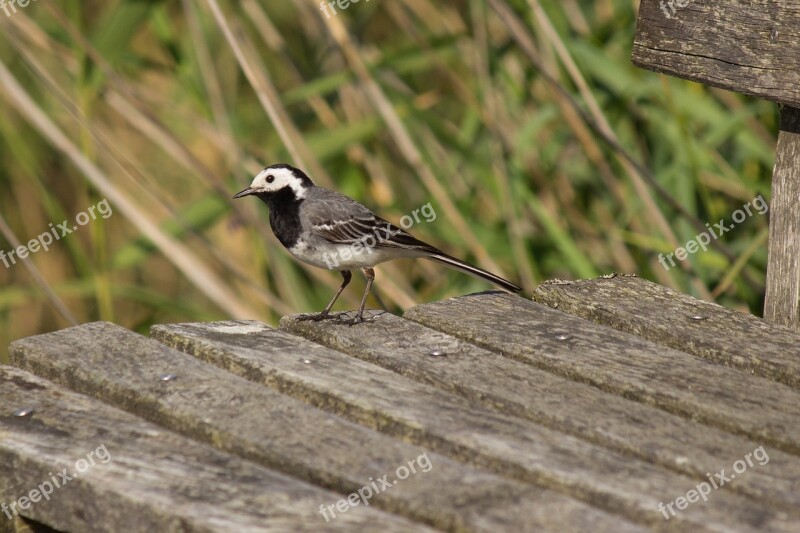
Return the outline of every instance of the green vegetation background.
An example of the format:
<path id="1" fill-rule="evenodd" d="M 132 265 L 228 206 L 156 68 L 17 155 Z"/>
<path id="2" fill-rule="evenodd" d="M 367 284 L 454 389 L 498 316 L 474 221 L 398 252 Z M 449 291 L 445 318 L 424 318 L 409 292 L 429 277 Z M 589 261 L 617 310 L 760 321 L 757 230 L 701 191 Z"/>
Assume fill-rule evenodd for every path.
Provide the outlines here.
<path id="1" fill-rule="evenodd" d="M 263 165 L 279 162 L 298 163 L 319 183 L 355 197 L 392 221 L 431 201 L 437 220 L 413 227 L 416 236 L 531 288 L 548 278 L 585 278 L 612 272 L 630 272 L 708 300 L 760 314 L 766 263 L 767 216 L 753 216 L 720 239 L 720 247 L 693 256 L 667 272 L 656 259 L 697 235 L 697 224 L 716 223 L 761 193 L 768 200 L 777 118 L 777 106 L 635 68 L 629 63 L 638 2 L 619 0 L 540 2 L 536 0 L 364 0 L 328 19 L 315 0 L 70 1 L 33 3 L 8 17 L 0 11 L 0 250 L 8 250 L 107 198 L 115 214 L 92 222 L 21 264 L 0 267 L 0 360 L 10 340 L 89 321 L 106 320 L 146 333 L 150 324 L 249 317 L 275 324 L 282 314 L 320 310 L 339 283 L 338 274 L 300 266 L 279 246 L 266 225 L 267 209 L 254 199 L 230 200 Z M 376 285 L 381 300 L 391 311 L 489 287 L 484 283 L 424 261 L 403 261 L 379 266 Z M 360 280 L 348 290 L 336 308 L 355 308 L 363 285 Z"/>

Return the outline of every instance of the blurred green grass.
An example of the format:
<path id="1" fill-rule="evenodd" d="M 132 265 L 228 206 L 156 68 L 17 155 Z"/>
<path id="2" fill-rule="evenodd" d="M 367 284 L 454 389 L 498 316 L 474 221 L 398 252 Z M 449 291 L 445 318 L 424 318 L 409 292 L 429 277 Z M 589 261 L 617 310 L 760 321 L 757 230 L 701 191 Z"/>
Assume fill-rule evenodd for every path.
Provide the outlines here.
<path id="1" fill-rule="evenodd" d="M 302 165 L 317 182 L 356 197 L 392 221 L 431 201 L 437 221 L 412 228 L 417 236 L 532 289 L 544 279 L 589 277 L 611 272 L 632 272 L 701 298 L 760 314 L 765 276 L 767 216 L 754 216 L 720 239 L 728 253 L 715 249 L 692 255 L 681 267 L 665 271 L 656 259 L 698 234 L 689 219 L 714 224 L 761 193 L 768 199 L 777 120 L 777 106 L 633 68 L 629 60 L 638 2 L 612 0 L 541 3 L 534 0 L 360 2 L 328 20 L 315 1 L 271 2 L 251 0 L 220 3 L 210 1 L 155 2 L 112 0 L 34 4 L 0 20 L 0 60 L 25 97 L 0 83 L 0 212 L 11 233 L 0 235 L 0 250 L 12 249 L 11 234 L 23 243 L 113 193 L 114 216 L 91 223 L 29 259 L 39 278 L 21 264 L 0 268 L 0 347 L 11 340 L 88 321 L 109 320 L 143 333 L 154 323 L 250 316 L 275 324 L 282 314 L 320 310 L 338 284 L 338 274 L 311 269 L 292 261 L 267 229 L 266 209 L 256 201 L 230 201 L 261 166 L 282 161 Z M 423 261 L 402 261 L 378 267 L 377 292 L 391 310 L 489 287 L 483 283 Z M 684 213 L 646 183 L 617 147 L 642 164 Z M 65 136 L 71 147 L 56 149 L 52 131 L 30 120 L 38 110 Z M 584 118 L 606 124 L 620 145 L 612 148 Z M 356 307 L 362 285 L 353 284 L 338 307 Z M 522 34 L 497 13 L 498 4 L 508 9 Z M 102 176 L 92 178 L 75 160 L 81 157 Z M 55 301 L 61 301 L 73 317 L 56 311 Z M 527 53 L 519 44 L 526 38 L 533 45 Z"/>

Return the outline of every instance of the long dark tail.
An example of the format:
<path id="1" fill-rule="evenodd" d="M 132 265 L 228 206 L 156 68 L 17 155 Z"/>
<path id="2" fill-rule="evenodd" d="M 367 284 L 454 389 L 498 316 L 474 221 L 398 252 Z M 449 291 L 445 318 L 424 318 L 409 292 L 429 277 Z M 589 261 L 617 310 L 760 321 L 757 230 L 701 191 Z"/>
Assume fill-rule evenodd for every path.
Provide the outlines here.
<path id="1" fill-rule="evenodd" d="M 489 272 L 469 264 L 440 252 L 431 254 L 424 256 L 427 258 L 443 264 L 477 278 L 485 280 L 497 285 L 511 292 L 520 293 L 523 289 L 507 280 Z"/>

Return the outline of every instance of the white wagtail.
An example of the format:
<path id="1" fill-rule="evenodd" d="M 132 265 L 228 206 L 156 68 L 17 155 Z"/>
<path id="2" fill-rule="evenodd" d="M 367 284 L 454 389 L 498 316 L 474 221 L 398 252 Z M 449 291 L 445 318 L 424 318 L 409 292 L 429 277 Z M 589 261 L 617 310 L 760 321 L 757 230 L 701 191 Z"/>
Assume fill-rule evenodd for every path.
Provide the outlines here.
<path id="1" fill-rule="evenodd" d="M 263 169 L 254 179 L 249 187 L 236 194 L 233 198 L 255 195 L 268 206 L 270 226 L 278 240 L 297 259 L 317 267 L 339 270 L 344 280 L 324 310 L 319 314 L 301 317 L 302 320 L 320 320 L 330 317 L 330 309 L 352 278 L 351 269 L 360 268 L 368 280 L 358 312 L 351 323 L 361 322 L 366 301 L 375 276 L 372 267 L 379 263 L 396 258 L 427 258 L 498 285 L 511 292 L 523 291 L 520 287 L 498 276 L 452 257 L 436 248 L 417 239 L 402 229 L 377 216 L 366 207 L 345 195 L 315 185 L 303 171 L 285 164 L 276 164 Z"/>

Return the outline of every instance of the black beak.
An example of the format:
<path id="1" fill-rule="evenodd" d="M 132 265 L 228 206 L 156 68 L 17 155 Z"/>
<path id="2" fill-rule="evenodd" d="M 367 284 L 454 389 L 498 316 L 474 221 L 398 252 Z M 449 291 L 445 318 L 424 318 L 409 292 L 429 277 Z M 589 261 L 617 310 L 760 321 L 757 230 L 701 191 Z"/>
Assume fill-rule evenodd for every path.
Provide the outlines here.
<path id="1" fill-rule="evenodd" d="M 235 195 L 234 194 L 233 199 L 236 199 L 255 194 L 257 193 L 252 188 L 248 187 L 248 188 L 241 191 Z"/>

